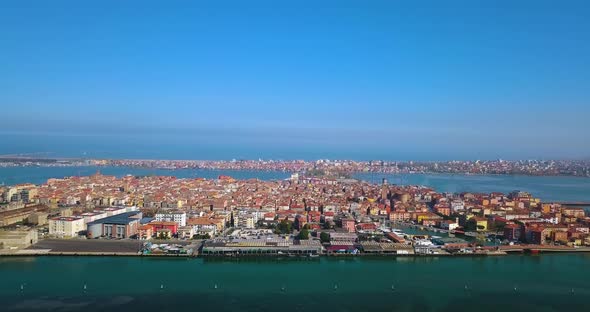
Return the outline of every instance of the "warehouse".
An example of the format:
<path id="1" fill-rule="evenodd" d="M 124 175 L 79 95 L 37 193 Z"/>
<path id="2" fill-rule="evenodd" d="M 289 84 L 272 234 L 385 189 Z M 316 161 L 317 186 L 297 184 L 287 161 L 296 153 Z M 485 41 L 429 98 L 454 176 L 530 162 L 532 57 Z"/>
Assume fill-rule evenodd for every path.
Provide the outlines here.
<path id="1" fill-rule="evenodd" d="M 130 238 L 138 235 L 142 213 L 138 211 L 133 211 L 115 215 L 94 221 L 95 222 L 88 223 L 87 228 L 87 238 L 97 238 L 101 237 L 110 238 Z"/>
<path id="2" fill-rule="evenodd" d="M 22 249 L 28 247 L 33 244 L 37 243 L 38 237 L 38 233 L 36 229 L 30 229 L 28 230 L 4 231 L 0 231 L 0 249 Z"/>
<path id="3" fill-rule="evenodd" d="M 260 255 L 276 256 L 285 255 L 316 255 L 321 253 L 322 247 L 319 241 L 297 241 L 281 239 L 238 239 L 229 241 L 217 240 L 206 241 L 203 245 L 202 254 L 208 256 L 237 256 Z"/>

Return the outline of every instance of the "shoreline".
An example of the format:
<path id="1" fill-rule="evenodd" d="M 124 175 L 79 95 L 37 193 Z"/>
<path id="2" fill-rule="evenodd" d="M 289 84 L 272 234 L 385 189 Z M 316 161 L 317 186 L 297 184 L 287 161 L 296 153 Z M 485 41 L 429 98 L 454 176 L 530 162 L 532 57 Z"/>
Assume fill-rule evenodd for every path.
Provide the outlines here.
<path id="1" fill-rule="evenodd" d="M 286 170 L 262 169 L 257 169 L 245 168 L 241 169 L 235 168 L 180 168 L 154 167 L 131 165 L 90 165 L 80 164 L 70 165 L 66 164 L 54 165 L 22 164 L 11 164 L 2 166 L 0 168 L 100 168 L 123 168 L 147 170 L 158 170 L 174 172 L 175 171 L 216 171 L 239 172 L 245 172 L 249 171 L 253 172 L 280 173 L 299 173 L 302 171 Z M 342 172 L 350 175 L 367 174 L 400 175 L 437 175 L 460 176 L 495 176 L 518 177 L 533 177 L 574 178 L 589 179 L 590 176 L 567 174 L 537 174 L 515 173 L 482 173 L 460 172 L 439 172 L 433 171 L 411 172 L 390 172 L 368 171 L 361 171 L 351 170 Z"/>
<path id="2" fill-rule="evenodd" d="M 218 255 L 162 254 L 142 254 L 138 252 L 62 252 L 41 251 L 23 252 L 23 250 L 12 252 L 0 252 L 0 258 L 11 258 L 50 257 L 125 257 L 148 258 L 190 259 L 269 259 L 292 260 L 318 260 L 323 258 L 342 259 L 353 259 L 358 258 L 369 259 L 373 258 L 377 259 L 392 258 L 434 258 L 438 257 L 453 258 L 475 258 L 511 256 L 543 256 L 543 254 L 569 254 L 590 253 L 590 249 L 573 249 L 571 250 L 559 250 L 535 252 L 525 251 L 501 251 L 486 253 L 482 253 L 442 254 L 322 254 L 315 257 L 288 255 L 267 255 L 263 256 L 257 255 Z"/>

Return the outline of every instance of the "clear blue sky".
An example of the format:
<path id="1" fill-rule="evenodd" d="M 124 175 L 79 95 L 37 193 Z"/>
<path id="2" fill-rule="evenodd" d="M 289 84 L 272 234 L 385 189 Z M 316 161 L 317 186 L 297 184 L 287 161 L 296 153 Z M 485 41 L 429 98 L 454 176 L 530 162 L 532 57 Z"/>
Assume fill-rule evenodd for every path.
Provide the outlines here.
<path id="1" fill-rule="evenodd" d="M 370 159 L 577 158 L 590 156 L 590 1 L 159 1 L 6 1 L 0 1 L 0 140 L 0 153 L 37 152 L 76 155 L 86 152 L 96 156 L 188 158 L 319 158 L 328 157 Z"/>

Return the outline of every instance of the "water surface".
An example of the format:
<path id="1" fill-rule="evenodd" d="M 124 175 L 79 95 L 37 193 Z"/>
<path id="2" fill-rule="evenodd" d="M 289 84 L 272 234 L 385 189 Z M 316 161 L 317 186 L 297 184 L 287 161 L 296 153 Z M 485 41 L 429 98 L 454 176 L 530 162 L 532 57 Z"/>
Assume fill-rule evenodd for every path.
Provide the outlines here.
<path id="1" fill-rule="evenodd" d="M 590 255 L 580 254 L 467 258 L 375 258 L 294 260 L 247 260 L 159 259 L 103 257 L 68 257 L 6 258 L 0 259 L 0 273 L 4 281 L 0 285 L 0 296 L 7 310 L 31 310 L 37 306 L 90 311 L 109 309 L 137 311 L 146 310 L 172 311 L 176 309 L 231 311 L 361 311 L 462 311 L 469 309 L 484 311 L 563 311 L 588 308 L 587 298 L 590 294 L 590 272 L 587 268 Z"/>

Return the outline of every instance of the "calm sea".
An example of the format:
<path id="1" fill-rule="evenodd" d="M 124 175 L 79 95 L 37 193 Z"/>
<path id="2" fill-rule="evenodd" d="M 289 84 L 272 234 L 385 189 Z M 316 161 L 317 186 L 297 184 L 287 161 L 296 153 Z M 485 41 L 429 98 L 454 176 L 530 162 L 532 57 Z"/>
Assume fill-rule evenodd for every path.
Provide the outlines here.
<path id="1" fill-rule="evenodd" d="M 352 311 L 587 311 L 590 292 L 590 255 L 570 254 L 566 255 L 517 256 L 477 258 L 409 258 L 286 260 L 239 260 L 233 261 L 193 259 L 146 259 L 142 258 L 80 257 L 0 258 L 0 295 L 3 311 L 35 310 L 79 311 Z"/>

